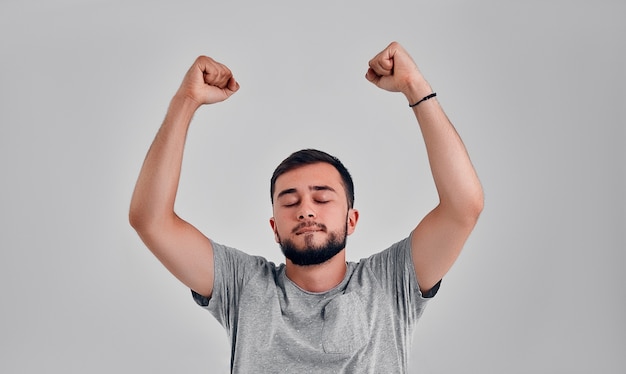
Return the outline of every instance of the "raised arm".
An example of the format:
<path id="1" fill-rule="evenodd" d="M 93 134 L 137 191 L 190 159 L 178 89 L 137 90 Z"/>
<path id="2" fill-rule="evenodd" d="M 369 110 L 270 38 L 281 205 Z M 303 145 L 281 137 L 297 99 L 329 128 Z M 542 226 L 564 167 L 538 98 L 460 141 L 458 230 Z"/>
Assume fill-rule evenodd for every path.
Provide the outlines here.
<path id="1" fill-rule="evenodd" d="M 415 269 L 422 292 L 428 291 L 441 280 L 456 260 L 475 225 L 483 207 L 483 194 L 481 185 L 462 141 L 434 96 L 412 107 L 419 124 L 425 144 L 432 173 L 439 197 L 439 204 L 421 220 L 412 233 L 412 252 Z M 431 86 L 424 78 L 411 58 L 400 44 L 393 42 L 370 61 L 366 78 L 380 88 L 390 91 L 403 93 L 410 104 L 414 104 L 432 94 Z"/>
<path id="2" fill-rule="evenodd" d="M 187 286 L 202 295 L 211 297 L 213 285 L 213 253 L 211 242 L 193 226 L 177 216 L 174 210 L 174 206 L 180 175 L 186 136 L 193 114 L 202 105 L 220 102 L 231 96 L 239 87 L 230 70 L 225 66 L 205 56 L 197 58 L 185 76 L 180 88 L 172 99 L 165 118 L 148 152 L 137 181 L 130 205 L 129 219 L 131 224 L 146 245 L 168 270 Z"/>

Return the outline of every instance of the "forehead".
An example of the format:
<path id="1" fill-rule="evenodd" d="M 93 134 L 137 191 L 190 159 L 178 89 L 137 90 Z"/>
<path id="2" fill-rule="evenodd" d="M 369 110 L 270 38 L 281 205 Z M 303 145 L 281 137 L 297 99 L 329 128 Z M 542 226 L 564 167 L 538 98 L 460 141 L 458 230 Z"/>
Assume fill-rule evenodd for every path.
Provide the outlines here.
<path id="1" fill-rule="evenodd" d="M 341 177 L 335 167 L 327 163 L 321 162 L 302 166 L 284 173 L 277 178 L 275 185 L 275 195 L 286 189 L 308 189 L 312 186 L 328 186 L 333 188 L 337 191 L 343 191 L 344 189 Z"/>

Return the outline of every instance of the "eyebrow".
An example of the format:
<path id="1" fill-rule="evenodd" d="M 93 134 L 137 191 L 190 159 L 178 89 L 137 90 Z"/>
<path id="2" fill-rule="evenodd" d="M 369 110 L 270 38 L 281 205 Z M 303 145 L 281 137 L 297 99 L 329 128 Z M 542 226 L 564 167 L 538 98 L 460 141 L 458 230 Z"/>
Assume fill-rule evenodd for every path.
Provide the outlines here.
<path id="1" fill-rule="evenodd" d="M 329 191 L 334 192 L 336 193 L 335 189 L 327 185 L 316 185 L 314 186 L 310 186 L 309 189 L 311 191 Z M 290 188 L 284 190 L 279 193 L 278 192 L 277 198 L 279 198 L 283 196 L 288 194 L 297 193 L 297 190 L 294 188 Z"/>

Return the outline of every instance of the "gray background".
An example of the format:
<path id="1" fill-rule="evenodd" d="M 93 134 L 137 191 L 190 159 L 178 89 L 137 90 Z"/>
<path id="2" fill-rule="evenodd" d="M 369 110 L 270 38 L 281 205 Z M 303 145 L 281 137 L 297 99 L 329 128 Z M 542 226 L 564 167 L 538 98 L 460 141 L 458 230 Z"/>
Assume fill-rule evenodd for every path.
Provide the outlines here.
<path id="1" fill-rule="evenodd" d="M 0 215 L 0 373 L 227 372 L 229 355 L 227 335 L 212 317 L 193 303 L 189 293 L 148 252 L 127 223 L 127 208 L 140 165 L 183 75 L 198 54 L 207 54 L 231 67 L 242 89 L 226 103 L 203 108 L 195 117 L 187 144 L 177 212 L 214 239 L 281 262 L 270 228 L 269 177 L 274 167 L 291 151 L 316 146 L 340 157 L 353 173 L 361 221 L 348 246 L 349 259 L 358 260 L 405 236 L 437 200 L 417 125 L 402 95 L 382 92 L 364 79 L 368 60 L 394 39 L 402 43 L 420 66 L 467 145 L 486 191 L 486 208 L 472 237 L 418 326 L 411 358 L 411 373 L 623 373 L 626 367 L 625 178 L 625 3 L 621 1 L 414 1 L 260 1 L 4 1 L 0 4 L 0 170 L 1 174 Z"/>

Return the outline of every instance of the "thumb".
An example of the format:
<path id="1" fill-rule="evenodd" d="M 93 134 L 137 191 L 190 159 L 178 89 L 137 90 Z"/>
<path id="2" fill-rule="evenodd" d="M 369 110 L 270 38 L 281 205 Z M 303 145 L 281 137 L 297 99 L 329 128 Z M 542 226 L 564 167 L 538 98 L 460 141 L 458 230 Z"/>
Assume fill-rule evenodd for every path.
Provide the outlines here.
<path id="1" fill-rule="evenodd" d="M 372 68 L 369 68 L 366 73 L 365 76 L 366 79 L 371 82 L 375 84 L 380 80 L 380 76 L 376 74 Z"/>
<path id="2" fill-rule="evenodd" d="M 231 93 L 232 94 L 238 91 L 240 87 L 239 83 L 236 81 L 234 77 L 231 77 L 228 81 L 226 87 Z"/>
<path id="3" fill-rule="evenodd" d="M 378 76 L 387 76 L 393 74 L 395 49 L 395 45 L 393 43 L 369 61 L 369 66 L 370 70 Z"/>

